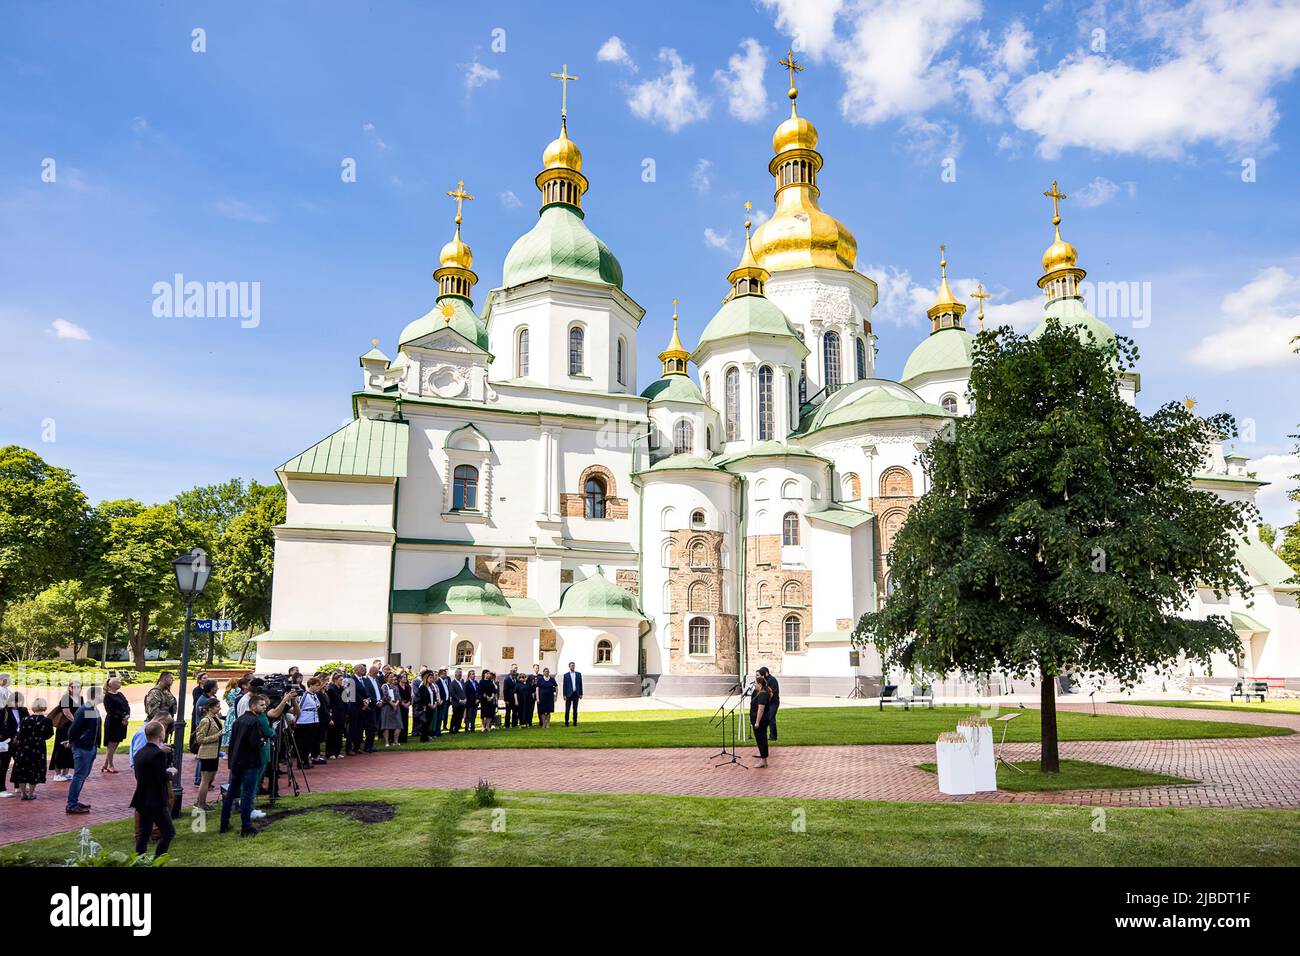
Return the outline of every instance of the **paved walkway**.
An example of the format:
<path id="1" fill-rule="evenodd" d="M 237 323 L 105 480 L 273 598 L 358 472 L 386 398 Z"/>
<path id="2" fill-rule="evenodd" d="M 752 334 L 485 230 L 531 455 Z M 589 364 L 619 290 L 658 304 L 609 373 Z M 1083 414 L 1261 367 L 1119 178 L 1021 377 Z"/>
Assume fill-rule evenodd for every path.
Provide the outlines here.
<path id="1" fill-rule="evenodd" d="M 761 769 L 726 766 L 710 769 L 712 750 L 703 748 L 607 749 L 502 749 L 394 752 L 347 758 L 309 772 L 313 791 L 377 788 L 472 788 L 483 777 L 499 788 L 573 792 L 719 796 L 754 796 L 988 803 L 1047 803 L 1098 806 L 1256 808 L 1300 808 L 1300 736 L 1221 740 L 1070 742 L 1061 744 L 1061 756 L 1196 779 L 1198 784 L 1130 789 L 1017 794 L 1004 792 L 955 798 L 939 794 L 934 775 L 915 768 L 934 759 L 933 745 L 893 745 L 774 747 L 770 768 Z M 88 815 L 69 816 L 64 813 L 65 784 L 46 784 L 36 802 L 0 801 L 0 845 L 126 817 L 133 784 L 131 774 L 101 775 L 97 768 L 82 795 L 94 808 Z M 1202 719 L 1287 726 L 1300 732 L 1300 715 L 1271 714 L 1103 704 L 1097 712 L 1179 720 Z M 1038 744 L 1007 744 L 1011 759 L 1036 759 Z M 1089 706 L 1068 704 L 1061 709 L 1090 710 Z M 749 765 L 752 746 L 740 750 Z"/>

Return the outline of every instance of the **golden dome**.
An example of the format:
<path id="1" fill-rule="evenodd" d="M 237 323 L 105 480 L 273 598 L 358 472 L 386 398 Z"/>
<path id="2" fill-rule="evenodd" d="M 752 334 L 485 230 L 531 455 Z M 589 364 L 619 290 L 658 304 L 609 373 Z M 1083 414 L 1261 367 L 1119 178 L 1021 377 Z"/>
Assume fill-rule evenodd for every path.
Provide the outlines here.
<path id="1" fill-rule="evenodd" d="M 1042 264 L 1045 274 L 1068 268 L 1077 268 L 1077 251 L 1073 245 L 1063 240 L 1057 227 L 1055 235 L 1055 240 L 1045 251 L 1042 257 Z"/>
<path id="2" fill-rule="evenodd" d="M 470 247 L 460 238 L 460 228 L 458 224 L 454 238 L 443 246 L 439 256 L 439 260 L 442 267 L 456 267 L 467 270 L 472 269 L 473 257 Z"/>
<path id="3" fill-rule="evenodd" d="M 555 169 L 565 169 L 580 172 L 582 168 L 582 155 L 576 144 L 568 138 L 566 130 L 562 124 L 561 135 L 549 143 L 544 151 L 542 159 L 544 170 Z"/>
<path id="4" fill-rule="evenodd" d="M 814 125 L 808 120 L 797 115 L 792 107 L 792 114 L 788 119 L 779 125 L 773 135 L 772 142 L 773 150 L 775 154 L 795 149 L 815 149 L 818 142 L 818 133 Z"/>

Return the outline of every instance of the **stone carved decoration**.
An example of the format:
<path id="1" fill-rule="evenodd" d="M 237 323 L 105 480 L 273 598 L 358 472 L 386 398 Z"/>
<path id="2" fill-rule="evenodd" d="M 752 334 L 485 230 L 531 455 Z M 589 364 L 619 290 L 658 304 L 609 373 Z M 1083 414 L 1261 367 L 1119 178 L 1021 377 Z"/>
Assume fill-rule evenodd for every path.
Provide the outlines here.
<path id="1" fill-rule="evenodd" d="M 458 398 L 466 393 L 468 386 L 468 377 L 464 368 L 444 364 L 422 367 L 421 394 L 436 396 L 442 398 Z"/>

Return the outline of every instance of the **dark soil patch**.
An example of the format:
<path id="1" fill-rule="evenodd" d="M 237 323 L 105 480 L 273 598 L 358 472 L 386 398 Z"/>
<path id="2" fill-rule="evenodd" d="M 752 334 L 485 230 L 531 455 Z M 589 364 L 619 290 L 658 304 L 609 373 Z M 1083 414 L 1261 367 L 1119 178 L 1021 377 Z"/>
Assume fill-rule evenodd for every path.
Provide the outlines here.
<path id="1" fill-rule="evenodd" d="M 397 810 L 396 805 L 383 801 L 362 801 L 360 802 L 343 802 L 329 803 L 269 812 L 261 824 L 260 829 L 285 818 L 318 811 L 328 810 L 340 813 L 358 822 L 369 824 L 387 822 L 395 817 Z"/>

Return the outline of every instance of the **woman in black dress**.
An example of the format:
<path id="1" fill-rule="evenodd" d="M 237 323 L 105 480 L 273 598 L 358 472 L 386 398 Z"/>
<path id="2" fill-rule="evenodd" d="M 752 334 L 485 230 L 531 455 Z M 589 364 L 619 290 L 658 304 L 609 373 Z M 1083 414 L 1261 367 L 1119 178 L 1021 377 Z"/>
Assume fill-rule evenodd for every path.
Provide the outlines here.
<path id="1" fill-rule="evenodd" d="M 485 670 L 479 682 L 479 696 L 480 712 L 484 732 L 488 732 L 494 729 L 495 719 L 499 693 L 494 673 Z"/>
<path id="2" fill-rule="evenodd" d="M 59 712 L 53 721 L 56 727 L 53 751 L 48 768 L 56 772 L 53 778 L 55 782 L 71 781 L 73 766 L 72 747 L 62 746 L 67 740 L 72 721 L 83 702 L 80 683 L 74 680 L 70 684 L 58 703 Z"/>
<path id="3" fill-rule="evenodd" d="M 14 766 L 11 779 L 19 787 L 23 801 L 34 800 L 37 785 L 46 781 L 46 741 L 56 734 L 52 722 L 45 716 L 46 702 L 39 698 L 33 702 L 31 714 L 23 719 L 14 746 Z"/>
<path id="4" fill-rule="evenodd" d="M 542 675 L 538 680 L 536 689 L 537 697 L 537 710 L 541 728 L 549 729 L 551 717 L 555 709 L 555 704 L 557 689 L 557 683 L 550 673 L 549 668 L 544 668 Z"/>
<path id="5" fill-rule="evenodd" d="M 347 723 L 347 707 L 344 694 L 344 679 L 342 670 L 335 670 L 332 674 L 326 692 L 328 703 L 328 728 L 326 732 L 326 759 L 338 759 L 342 757 L 344 735 Z"/>
<path id="6" fill-rule="evenodd" d="M 398 743 L 406 743 L 408 734 L 409 716 L 412 703 L 412 690 L 408 673 L 404 669 L 399 673 L 398 682 L 398 689 L 400 696 L 399 710 L 401 722 L 398 737 Z"/>
<path id="7" fill-rule="evenodd" d="M 760 759 L 756 767 L 763 768 L 768 766 L 767 759 L 769 751 L 768 744 L 768 713 L 770 698 L 767 682 L 761 674 L 756 676 L 751 698 L 750 719 L 753 729 Z"/>
<path id="8" fill-rule="evenodd" d="M 105 693 L 103 699 L 104 715 L 104 740 L 106 747 L 106 762 L 100 773 L 115 774 L 119 772 L 114 766 L 113 761 L 115 752 L 122 741 L 126 739 L 130 713 L 130 705 L 126 697 L 121 691 L 121 681 L 115 677 L 109 679 L 105 686 Z"/>

